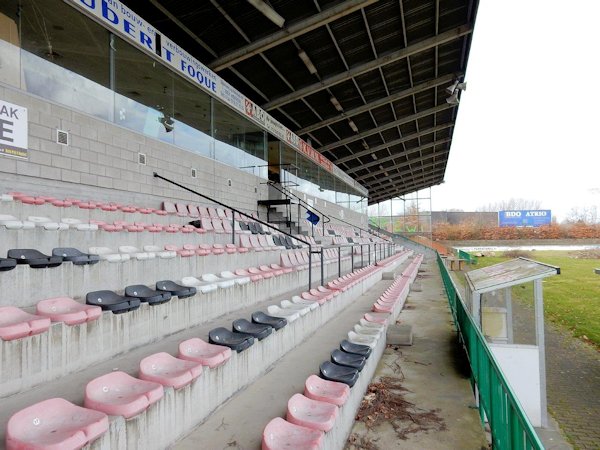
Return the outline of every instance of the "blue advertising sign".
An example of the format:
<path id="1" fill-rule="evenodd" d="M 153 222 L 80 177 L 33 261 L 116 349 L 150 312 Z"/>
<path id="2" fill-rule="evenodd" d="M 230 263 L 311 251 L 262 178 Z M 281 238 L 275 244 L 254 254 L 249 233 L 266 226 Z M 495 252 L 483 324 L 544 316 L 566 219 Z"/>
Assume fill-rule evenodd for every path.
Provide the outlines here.
<path id="1" fill-rule="evenodd" d="M 551 210 L 513 210 L 509 211 L 498 211 L 498 225 L 501 227 L 511 226 L 518 227 L 536 227 L 544 225 L 549 225 L 551 222 Z"/>

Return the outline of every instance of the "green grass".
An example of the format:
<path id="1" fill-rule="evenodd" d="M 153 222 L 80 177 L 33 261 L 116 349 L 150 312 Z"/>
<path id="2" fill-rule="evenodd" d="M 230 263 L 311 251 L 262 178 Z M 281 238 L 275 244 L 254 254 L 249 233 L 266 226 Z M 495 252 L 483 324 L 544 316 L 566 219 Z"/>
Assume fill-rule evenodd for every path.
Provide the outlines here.
<path id="1" fill-rule="evenodd" d="M 576 259 L 567 251 L 535 251 L 526 253 L 528 258 L 561 267 L 561 274 L 544 280 L 543 286 L 545 318 L 563 328 L 571 331 L 573 335 L 595 346 L 600 349 L 600 275 L 594 274 L 594 268 L 600 267 L 600 259 Z M 527 304 L 532 305 L 533 299 L 533 283 L 527 283 L 524 289 L 519 286 L 513 288 L 513 297 L 517 298 Z M 474 268 L 486 267 L 510 259 L 504 256 L 478 258 L 478 264 Z"/>

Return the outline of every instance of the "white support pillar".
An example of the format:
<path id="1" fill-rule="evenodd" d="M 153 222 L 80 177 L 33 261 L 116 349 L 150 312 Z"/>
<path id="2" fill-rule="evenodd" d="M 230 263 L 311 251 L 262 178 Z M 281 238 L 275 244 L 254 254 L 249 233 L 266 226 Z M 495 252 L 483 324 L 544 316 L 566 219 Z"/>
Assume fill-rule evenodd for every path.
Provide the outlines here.
<path id="1" fill-rule="evenodd" d="M 536 343 L 538 347 L 539 355 L 540 396 L 541 422 L 542 427 L 546 428 L 548 425 L 547 408 L 546 385 L 545 345 L 544 321 L 543 306 L 542 280 L 540 279 L 534 281 L 534 296 L 535 316 L 536 338 Z"/>

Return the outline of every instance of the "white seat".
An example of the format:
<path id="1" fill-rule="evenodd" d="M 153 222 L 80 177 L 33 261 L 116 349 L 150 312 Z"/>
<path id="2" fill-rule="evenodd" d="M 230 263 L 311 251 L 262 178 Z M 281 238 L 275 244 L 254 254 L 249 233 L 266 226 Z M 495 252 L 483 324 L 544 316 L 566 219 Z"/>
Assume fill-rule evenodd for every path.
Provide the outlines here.
<path id="1" fill-rule="evenodd" d="M 107 247 L 91 247 L 87 250 L 90 254 L 94 254 L 100 256 L 100 259 L 115 263 L 118 262 L 122 262 L 130 260 L 130 254 L 123 254 L 117 253 L 111 249 Z"/>
<path id="2" fill-rule="evenodd" d="M 120 246 L 118 251 L 122 254 L 127 254 L 131 256 L 138 260 L 143 260 L 152 259 L 156 257 L 155 253 L 149 252 L 144 252 L 140 251 L 137 247 L 131 246 Z"/>
<path id="3" fill-rule="evenodd" d="M 31 229 L 35 228 L 35 223 L 27 221 L 22 221 L 18 220 L 15 216 L 9 215 L 5 215 L 1 214 L 0 217 L 0 225 L 4 225 L 8 229 Z"/>
<path id="4" fill-rule="evenodd" d="M 302 305 L 290 302 L 289 300 L 284 300 L 280 302 L 281 308 L 299 312 L 301 316 L 305 315 L 309 312 L 311 311 L 311 307 L 307 305 Z"/>
<path id="5" fill-rule="evenodd" d="M 277 305 L 271 305 L 266 308 L 268 312 L 271 316 L 285 318 L 289 323 L 293 322 L 299 318 L 300 316 L 299 312 L 291 309 L 284 309 Z"/>
<path id="6" fill-rule="evenodd" d="M 381 330 L 375 328 L 362 326 L 358 324 L 355 324 L 354 329 L 355 332 L 359 334 L 365 335 L 369 335 L 374 336 L 378 338 L 381 336 Z"/>
<path id="7" fill-rule="evenodd" d="M 361 326 L 368 328 L 372 328 L 380 330 L 380 331 L 384 329 L 386 325 L 373 322 L 370 322 L 363 318 L 361 318 L 359 322 Z"/>
<path id="8" fill-rule="evenodd" d="M 35 226 L 44 228 L 46 230 L 50 231 L 65 230 L 70 227 L 66 224 L 54 222 L 47 217 L 37 216 L 29 216 L 27 221 L 34 223 Z"/>
<path id="9" fill-rule="evenodd" d="M 8 202 L 13 201 L 13 196 L 8 194 L 1 194 L 0 197 L 0 201 L 4 202 Z"/>
<path id="10" fill-rule="evenodd" d="M 251 280 L 250 277 L 244 276 L 239 276 L 230 271 L 224 271 L 220 273 L 220 276 L 225 279 L 234 280 L 235 284 L 242 285 L 250 283 Z"/>
<path id="11" fill-rule="evenodd" d="M 174 251 L 167 251 L 162 249 L 161 247 L 153 245 L 147 245 L 143 247 L 144 252 L 154 253 L 158 258 L 163 259 L 168 259 L 175 258 L 178 254 Z"/>
<path id="12" fill-rule="evenodd" d="M 312 310 L 316 309 L 319 305 L 319 303 L 317 302 L 304 299 L 298 296 L 293 296 L 292 299 L 292 303 L 299 305 L 307 306 Z"/>
<path id="13" fill-rule="evenodd" d="M 372 348 L 376 346 L 378 339 L 374 336 L 359 334 L 351 330 L 348 334 L 348 340 L 352 343 L 362 345 L 366 345 Z"/>
<path id="14" fill-rule="evenodd" d="M 218 289 L 217 284 L 211 283 L 204 283 L 200 279 L 193 277 L 183 277 L 180 283 L 184 286 L 192 287 L 196 287 L 198 291 L 204 294 Z"/>
<path id="15" fill-rule="evenodd" d="M 71 218 L 62 218 L 61 221 L 62 224 L 66 224 L 69 228 L 78 230 L 79 231 L 98 231 L 98 225 L 84 222 L 79 219 Z"/>
<path id="16" fill-rule="evenodd" d="M 229 280 L 225 280 L 216 276 L 217 275 L 211 274 L 203 274 L 202 273 L 201 278 L 204 282 L 211 283 L 216 283 L 219 288 L 223 288 L 224 289 L 233 287 L 235 285 L 235 281 L 230 279 Z"/>

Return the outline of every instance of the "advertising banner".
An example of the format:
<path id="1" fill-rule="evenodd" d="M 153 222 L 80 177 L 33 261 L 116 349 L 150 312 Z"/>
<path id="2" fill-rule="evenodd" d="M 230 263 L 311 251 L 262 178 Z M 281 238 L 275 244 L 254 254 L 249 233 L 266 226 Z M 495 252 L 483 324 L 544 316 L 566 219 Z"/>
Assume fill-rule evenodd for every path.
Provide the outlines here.
<path id="1" fill-rule="evenodd" d="M 22 159 L 27 159 L 28 155 L 28 117 L 26 108 L 0 100 L 0 155 L 14 157 Z"/>
<path id="2" fill-rule="evenodd" d="M 549 225 L 551 222 L 551 210 L 513 210 L 509 211 L 498 211 L 498 225 L 501 227 L 513 226 L 514 227 L 536 227 L 544 225 Z"/>

